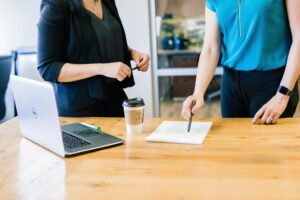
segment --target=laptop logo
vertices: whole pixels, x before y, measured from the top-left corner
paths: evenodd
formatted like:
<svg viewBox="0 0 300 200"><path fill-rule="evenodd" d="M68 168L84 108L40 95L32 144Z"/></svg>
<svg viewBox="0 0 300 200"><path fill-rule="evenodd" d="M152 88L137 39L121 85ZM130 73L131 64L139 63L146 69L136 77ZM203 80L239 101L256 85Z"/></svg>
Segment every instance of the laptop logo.
<svg viewBox="0 0 300 200"><path fill-rule="evenodd" d="M36 119L38 119L38 113L36 108L34 107L33 106L32 111L33 117Z"/></svg>

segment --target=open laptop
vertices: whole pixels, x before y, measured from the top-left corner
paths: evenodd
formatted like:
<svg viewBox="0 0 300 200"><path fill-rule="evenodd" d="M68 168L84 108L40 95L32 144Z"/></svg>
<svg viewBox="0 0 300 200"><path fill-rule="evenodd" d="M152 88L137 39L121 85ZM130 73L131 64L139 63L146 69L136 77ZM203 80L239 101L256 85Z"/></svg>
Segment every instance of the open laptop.
<svg viewBox="0 0 300 200"><path fill-rule="evenodd" d="M105 148L125 143L123 140L105 133L86 126L79 123L71 124L60 127L58 114L54 90L51 84L46 82L35 81L30 79L15 76L11 76L11 82L15 99L19 120L21 132L22 136L38 144L63 157L67 156L71 156L87 152Z"/></svg>

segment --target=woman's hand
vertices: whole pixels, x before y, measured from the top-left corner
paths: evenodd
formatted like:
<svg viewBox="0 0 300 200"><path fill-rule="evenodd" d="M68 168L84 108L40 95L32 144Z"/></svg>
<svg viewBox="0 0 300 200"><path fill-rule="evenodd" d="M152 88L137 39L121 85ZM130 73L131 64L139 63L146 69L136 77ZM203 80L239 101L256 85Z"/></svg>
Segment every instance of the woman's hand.
<svg viewBox="0 0 300 200"><path fill-rule="evenodd" d="M204 104L204 98L202 97L196 98L195 96L191 95L184 101L181 115L182 115L183 118L187 120L191 117L191 112L193 116L195 114L196 114ZM194 99L196 102L195 106L192 109L192 103Z"/></svg>
<svg viewBox="0 0 300 200"><path fill-rule="evenodd" d="M254 124L260 119L262 123L267 124L274 124L276 123L278 119L285 110L287 106L289 100L289 96L284 95L280 93L277 93L274 97L265 104L256 114L252 121L253 125Z"/></svg>
<svg viewBox="0 0 300 200"><path fill-rule="evenodd" d="M103 75L107 77L114 78L115 78L119 81L123 81L126 77L131 77L131 71L130 67L125 64L121 62L116 62L114 63L100 64L99 67L99 74L97 75Z"/></svg>
<svg viewBox="0 0 300 200"><path fill-rule="evenodd" d="M148 70L149 66L149 64L150 58L148 54L139 52L133 49L131 49L131 54L132 58L135 62L137 66L139 71L146 72Z"/></svg>

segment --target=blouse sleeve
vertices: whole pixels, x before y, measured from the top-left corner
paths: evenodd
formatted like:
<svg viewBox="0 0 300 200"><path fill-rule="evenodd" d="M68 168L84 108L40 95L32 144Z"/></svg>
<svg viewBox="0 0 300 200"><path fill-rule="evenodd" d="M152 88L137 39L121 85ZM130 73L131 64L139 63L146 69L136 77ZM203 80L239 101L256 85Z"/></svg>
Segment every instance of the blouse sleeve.
<svg viewBox="0 0 300 200"><path fill-rule="evenodd" d="M40 73L44 80L51 82L58 82L57 80L60 72L64 64L64 50L66 25L66 21L64 5L56 0L43 0L41 6L41 14L40 19L38 25L38 69Z"/></svg>
<svg viewBox="0 0 300 200"><path fill-rule="evenodd" d="M210 10L214 12L216 12L216 4L215 0L206 0L206 7Z"/></svg>

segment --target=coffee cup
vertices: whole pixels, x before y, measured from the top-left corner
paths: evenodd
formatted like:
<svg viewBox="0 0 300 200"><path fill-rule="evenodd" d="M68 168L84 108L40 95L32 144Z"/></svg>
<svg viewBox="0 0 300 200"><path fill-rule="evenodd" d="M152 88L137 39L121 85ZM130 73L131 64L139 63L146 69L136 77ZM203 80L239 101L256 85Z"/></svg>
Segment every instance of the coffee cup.
<svg viewBox="0 0 300 200"><path fill-rule="evenodd" d="M127 133L140 133L143 131L144 111L145 104L143 99L141 98L132 98L134 99L129 99L124 101L123 104L124 111L126 124Z"/></svg>

